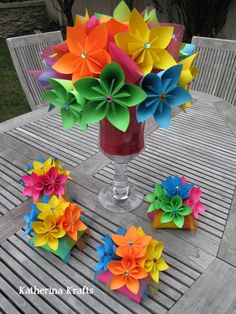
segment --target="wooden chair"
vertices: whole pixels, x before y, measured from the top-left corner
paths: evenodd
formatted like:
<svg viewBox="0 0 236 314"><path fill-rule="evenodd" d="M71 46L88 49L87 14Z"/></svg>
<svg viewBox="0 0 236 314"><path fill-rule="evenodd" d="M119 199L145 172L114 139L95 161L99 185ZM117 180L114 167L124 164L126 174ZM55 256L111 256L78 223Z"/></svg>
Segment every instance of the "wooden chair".
<svg viewBox="0 0 236 314"><path fill-rule="evenodd" d="M207 93L221 98L232 105L236 106L236 41L220 39L200 37L195 37L195 35L192 39L192 43L196 45L196 50L200 52L199 56L196 59L196 67L200 70L200 74L196 78L193 83L191 87L194 90Z"/></svg>
<svg viewBox="0 0 236 314"><path fill-rule="evenodd" d="M42 63L41 52L43 48L49 46L57 44L63 41L62 35L60 31L53 31L55 32L41 33L19 37L9 38L7 39L7 43L16 71L25 94L30 106L32 110L34 110L46 105L42 100L42 96L43 90L38 83L36 78L27 70L36 70L44 69L44 64Z"/></svg>

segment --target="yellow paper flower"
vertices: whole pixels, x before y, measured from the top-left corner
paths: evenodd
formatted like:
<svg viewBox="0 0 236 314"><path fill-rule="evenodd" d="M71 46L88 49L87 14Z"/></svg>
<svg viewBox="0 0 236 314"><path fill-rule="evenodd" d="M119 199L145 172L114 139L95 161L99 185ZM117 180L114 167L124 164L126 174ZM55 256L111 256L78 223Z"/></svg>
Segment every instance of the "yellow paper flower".
<svg viewBox="0 0 236 314"><path fill-rule="evenodd" d="M89 14L87 8L86 8L85 12L85 16L77 15L76 14L75 19L74 26L80 26L82 24L86 23L89 19Z"/></svg>
<svg viewBox="0 0 236 314"><path fill-rule="evenodd" d="M159 271L163 271L167 269L169 267L162 257L161 259L161 257L163 249L163 242L152 239L146 250L146 254L145 258L140 259L137 261L139 265L143 267L146 272L150 273L150 275L154 281L158 283L159 281ZM137 228L139 236L144 236L145 234L141 226Z"/></svg>
<svg viewBox="0 0 236 314"><path fill-rule="evenodd" d="M41 221L32 222L32 227L36 234L35 236L34 243L35 246L43 246L47 244L50 248L56 251L58 247L59 243L58 238L62 238L65 234L65 230L56 225L56 218L53 216L49 216L44 220L46 221L40 222Z"/></svg>
<svg viewBox="0 0 236 314"><path fill-rule="evenodd" d="M56 167L58 173L62 175L64 175L71 179L70 175L69 177L70 173L70 170L64 169L62 167L61 163L58 159L54 162L54 166Z"/></svg>
<svg viewBox="0 0 236 314"><path fill-rule="evenodd" d="M165 48L167 47L171 40L173 34L174 28L170 26L157 26L149 29L148 25L144 20L140 13L134 8L130 16L129 23L129 32L125 33L120 33L115 36L115 41L118 47L130 56L139 66L145 74L151 73L152 68L165 69L172 66L176 64L175 60L173 58Z"/></svg>
<svg viewBox="0 0 236 314"><path fill-rule="evenodd" d="M53 216L53 217L57 218L63 215L65 211L65 210L69 205L70 204L69 202L65 202L63 198L57 198L54 194L50 199L48 203L42 203L36 202L36 205L40 212L40 213L38 216L39 219L44 220L49 216Z"/></svg>
<svg viewBox="0 0 236 314"><path fill-rule="evenodd" d="M33 161L33 169L28 171L29 175L30 174L33 172L37 174L38 176L43 175L48 172L53 165L53 161L52 158L48 158L45 162Z"/></svg>
<svg viewBox="0 0 236 314"><path fill-rule="evenodd" d="M144 268L146 272L150 273L150 275L154 281L158 283L159 281L159 272L162 271L166 270L168 267L167 263L161 257L163 249L163 245L162 242L156 240L152 240L147 249L146 254L146 259L144 263Z"/></svg>
<svg viewBox="0 0 236 314"><path fill-rule="evenodd" d="M179 80L178 85L183 87L187 90L189 90L191 81L195 78L198 73L199 72L197 68L193 66L193 63L198 53L196 53L184 59L177 63L183 65ZM178 107L185 112L185 108L193 106L192 105L190 101Z"/></svg>

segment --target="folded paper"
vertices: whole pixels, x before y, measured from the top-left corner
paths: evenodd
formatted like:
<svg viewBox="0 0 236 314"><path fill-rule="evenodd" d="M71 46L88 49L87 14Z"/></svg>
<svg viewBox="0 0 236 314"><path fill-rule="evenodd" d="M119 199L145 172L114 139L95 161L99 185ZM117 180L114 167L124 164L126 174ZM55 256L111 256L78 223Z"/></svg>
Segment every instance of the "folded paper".
<svg viewBox="0 0 236 314"><path fill-rule="evenodd" d="M103 238L104 244L97 247L97 251L99 258L99 260L95 268L96 278L100 282L108 284L112 290L116 290L134 300L135 302L140 303L145 294L148 293L148 288L152 282L159 283L159 272L166 270L168 266L162 257L163 246L162 242L155 240L150 236L146 235L141 227L136 228L132 225L127 231L123 229L118 229L117 234L107 235Z"/></svg>
<svg viewBox="0 0 236 314"><path fill-rule="evenodd" d="M173 177L169 176L166 180L161 183L156 183L154 188L154 192L147 195L146 198L149 203L147 211L149 217L152 222L152 226L155 228L168 228L191 229L195 229L197 225L197 220L199 217L199 213L205 211L205 208L201 202L200 198L202 194L201 188L187 182L186 178L177 176Z"/></svg>
<svg viewBox="0 0 236 314"><path fill-rule="evenodd" d="M40 158L27 165L27 174L21 177L21 182L25 188L23 191L24 195L33 196L33 202L29 206L31 211L23 217L27 225L24 232L24 236L33 234L29 241L32 246L41 247L53 253L59 257L65 262L69 261L71 249L80 242L83 235L87 230L87 222L80 207L75 203L71 203L66 192L65 186L70 177L70 171L63 168L59 160L55 160L51 158L45 159Z"/></svg>

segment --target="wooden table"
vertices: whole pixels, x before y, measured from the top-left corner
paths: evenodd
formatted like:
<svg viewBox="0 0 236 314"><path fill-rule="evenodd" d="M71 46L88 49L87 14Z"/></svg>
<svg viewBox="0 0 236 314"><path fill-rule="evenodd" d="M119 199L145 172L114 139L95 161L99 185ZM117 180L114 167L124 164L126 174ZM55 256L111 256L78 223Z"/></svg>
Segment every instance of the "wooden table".
<svg viewBox="0 0 236 314"><path fill-rule="evenodd" d="M98 126L92 126L86 136L77 128L67 131L62 131L59 114L52 114L0 134L0 261L0 308L3 313L100 313L137 313L178 314L197 313L201 314L218 313L236 313L236 244L234 231L236 230L236 198L234 194L236 179L236 147L235 110L218 98L194 92L194 104L187 114L181 113L174 117L169 130L156 130L147 136L147 143L145 151L130 163L129 171L130 181L135 183L145 194L151 191L153 183L164 179L169 175L184 175L192 182L201 186L203 190L203 202L208 210L200 215L199 227L196 232L173 230L153 230L146 215L147 203L145 202L135 211L124 214L115 214L107 211L98 203L97 195L102 186L111 180L113 173L113 165L97 148ZM71 194L85 210L91 228L91 237L85 236L85 248L82 252L74 248L68 266L55 256L39 248L32 248L27 242L29 238L23 236L24 221L23 216L28 210L29 200L22 195L22 186L17 182L23 173L27 162L40 156L45 157L51 156L59 158L67 168L71 169L73 179L69 186ZM128 227L132 224L143 226L144 230L155 238L164 242L164 256L171 268L161 274L158 293L149 297L139 305L119 293L110 291L106 286L94 281L94 269L97 259L95 248L102 240L102 235L116 231L118 226ZM19 288L24 287L43 287L64 288L64 294L19 294ZM66 294L65 290L67 286L76 288L86 286L94 290L94 294Z"/></svg>

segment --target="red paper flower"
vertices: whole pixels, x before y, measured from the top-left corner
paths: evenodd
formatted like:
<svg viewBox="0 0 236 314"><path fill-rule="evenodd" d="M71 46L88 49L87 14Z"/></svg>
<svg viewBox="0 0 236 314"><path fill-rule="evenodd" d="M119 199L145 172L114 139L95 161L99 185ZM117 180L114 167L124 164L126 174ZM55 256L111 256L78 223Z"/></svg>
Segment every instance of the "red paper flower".
<svg viewBox="0 0 236 314"><path fill-rule="evenodd" d="M36 201L37 201L40 195L40 194L44 187L42 176L38 176L33 171L32 174L27 176L23 176L21 177L25 185L25 188L23 192L23 195L29 196L33 196L33 200Z"/></svg>
<svg viewBox="0 0 236 314"><path fill-rule="evenodd" d="M55 167L52 167L46 175L45 174L43 178L44 188L44 193L47 195L55 194L60 195L58 194L63 195L65 191L64 192L64 188L63 184L67 181L68 177L60 174L57 171Z"/></svg>

